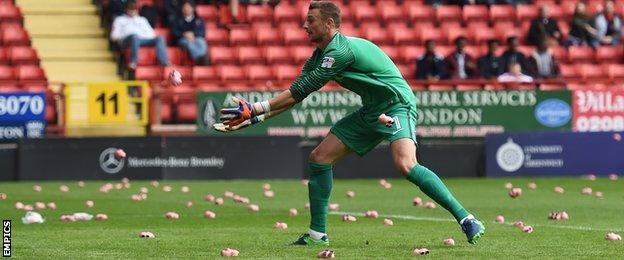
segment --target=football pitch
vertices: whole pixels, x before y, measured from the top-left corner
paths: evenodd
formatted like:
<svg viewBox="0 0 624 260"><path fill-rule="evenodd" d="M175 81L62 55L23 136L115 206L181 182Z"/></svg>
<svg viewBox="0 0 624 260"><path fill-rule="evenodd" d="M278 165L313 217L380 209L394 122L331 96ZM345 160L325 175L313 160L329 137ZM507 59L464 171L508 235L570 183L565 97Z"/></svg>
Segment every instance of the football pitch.
<svg viewBox="0 0 624 260"><path fill-rule="evenodd" d="M89 181L81 188L74 182L0 182L0 193L7 193L7 198L0 201L0 219L12 219L12 257L32 259L75 259L92 258L125 259L166 258L191 259L221 258L220 251L229 247L240 251L239 258L290 259L316 258L316 254L324 248L288 246L308 228L309 211L303 207L307 202L307 188L298 180L230 181L160 181L159 187L153 187L149 181L131 181L131 188L113 189L107 193L98 191L105 181ZM423 258L500 259L520 258L563 259L577 258L594 259L618 259L624 255L624 241L607 241L604 236L611 231L624 235L624 180L565 178L525 178L521 179L446 179L446 183L459 200L486 225L486 234L477 245L468 244L464 235L449 213L439 206L433 209L413 205L412 201L417 195L426 202L431 200L405 179L390 179L391 189L382 188L378 180L335 180L331 203L339 203L340 208L329 216L329 237L337 258L354 259L389 259L412 258L411 252L415 248L427 247L431 252ZM25 225L21 221L25 211L14 208L17 201L27 204L55 202L58 209L35 210L43 215L45 223ZM106 213L109 219L105 221L61 222L60 216L77 212ZM225 190L247 197L261 209L252 213L246 205L224 197ZM522 189L524 194L514 199L510 198L504 185L507 181ZM534 227L534 233L525 233L512 225L517 219ZM548 214L556 211L567 211L569 220L548 220ZM146 201L132 201L131 194L138 194L141 187L149 188ZM585 186L604 193L604 199L580 193ZM225 199L221 206L203 200L208 193ZM275 195L271 199L263 196L263 183L269 183ZM378 219L364 218L363 212L374 209L380 213ZM356 222L342 222L342 214L351 214L357 217ZM156 238L146 239L137 237L141 231L151 231ZM179 213L180 219L168 219L163 215L170 210ZM273 229L274 222L285 222L289 227L284 230ZM442 240L452 237L457 244L451 247L443 245ZM206 210L216 212L216 219L203 218ZM505 224L493 222L497 215L505 216ZM394 226L382 225L384 218L393 219ZM566 191L561 194L553 192L555 186L562 186ZM299 216L289 216L289 208L297 208ZM528 182L536 182L537 190L527 189ZM69 186L69 192L60 192L59 185ZM34 193L32 185L40 185L43 190ZM94 202L92 209L85 206L87 199ZM353 199L346 196L347 190L355 192ZM171 186L173 191L163 192L163 186ZM180 191L183 186L189 186L189 192ZM188 200L193 202L192 208L187 207Z"/></svg>

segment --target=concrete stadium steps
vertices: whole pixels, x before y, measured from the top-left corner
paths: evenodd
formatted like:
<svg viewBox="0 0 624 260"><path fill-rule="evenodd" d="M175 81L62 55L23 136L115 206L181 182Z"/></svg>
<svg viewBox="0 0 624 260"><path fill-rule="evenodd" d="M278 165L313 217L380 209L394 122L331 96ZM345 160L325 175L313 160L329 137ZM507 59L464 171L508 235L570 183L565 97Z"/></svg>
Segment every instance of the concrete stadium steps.
<svg viewBox="0 0 624 260"><path fill-rule="evenodd" d="M106 61L52 61L42 60L41 64L45 68L49 81L60 81L64 82L69 81L116 81L121 80L117 74L117 66L114 62Z"/></svg>
<svg viewBox="0 0 624 260"><path fill-rule="evenodd" d="M22 9L24 16L24 26L31 36L33 46L37 51L41 60L41 64L45 71L50 81L108 81L121 80L117 73L117 67L112 53L108 48L108 42L105 30L100 27L100 20L95 6L88 0L16 0L17 5Z"/></svg>

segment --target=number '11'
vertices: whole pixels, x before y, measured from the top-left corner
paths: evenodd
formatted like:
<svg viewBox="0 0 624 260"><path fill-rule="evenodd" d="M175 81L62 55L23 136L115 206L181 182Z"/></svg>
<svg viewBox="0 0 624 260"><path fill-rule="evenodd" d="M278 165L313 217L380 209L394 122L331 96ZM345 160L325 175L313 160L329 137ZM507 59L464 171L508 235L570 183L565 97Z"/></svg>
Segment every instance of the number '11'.
<svg viewBox="0 0 624 260"><path fill-rule="evenodd" d="M105 92L103 92L97 97L96 101L99 101L101 104L101 112L104 116L106 113L106 103L105 105L106 99ZM118 113L118 95L116 91L115 93L108 98L109 103L110 102L113 102L114 110L114 114L117 115Z"/></svg>

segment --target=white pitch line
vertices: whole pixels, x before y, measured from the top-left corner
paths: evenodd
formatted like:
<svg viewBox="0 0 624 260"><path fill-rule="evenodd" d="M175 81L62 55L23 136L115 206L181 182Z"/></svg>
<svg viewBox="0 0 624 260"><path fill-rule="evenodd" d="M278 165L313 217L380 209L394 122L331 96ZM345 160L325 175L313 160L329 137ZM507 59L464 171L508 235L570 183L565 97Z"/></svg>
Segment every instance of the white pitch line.
<svg viewBox="0 0 624 260"><path fill-rule="evenodd" d="M402 219L409 220L426 221L443 222L457 222L453 219L445 218L423 217L420 217L408 215L382 214L380 214L379 217L388 218ZM567 229L587 231L599 231L620 232L624 232L624 230L620 229L603 229L581 226L557 225L553 225L535 224L531 226L554 228ZM345 214L362 217L366 215L364 213L344 212L339 211L335 211L328 214L335 215L345 215ZM503 224L514 226L514 223L507 223L507 222ZM490 223L499 224L494 222Z"/></svg>

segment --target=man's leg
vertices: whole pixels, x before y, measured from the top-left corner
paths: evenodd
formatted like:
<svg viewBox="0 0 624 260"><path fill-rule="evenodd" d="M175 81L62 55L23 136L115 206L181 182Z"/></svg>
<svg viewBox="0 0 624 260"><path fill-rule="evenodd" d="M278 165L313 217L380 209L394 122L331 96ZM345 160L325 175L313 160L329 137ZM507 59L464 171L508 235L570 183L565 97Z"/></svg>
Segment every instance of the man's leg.
<svg viewBox="0 0 624 260"><path fill-rule="evenodd" d="M327 245L326 230L328 206L333 183L332 165L337 161L352 152L333 134L329 133L325 138L312 152L309 157L309 167L310 177L308 185L311 219L309 232L293 243L300 245L308 245L312 244Z"/></svg>
<svg viewBox="0 0 624 260"><path fill-rule="evenodd" d="M122 43L124 49L125 48L130 48L130 60L128 65L131 69L135 69L138 61L138 54L141 42L140 41L137 35L130 35L125 38Z"/></svg>
<svg viewBox="0 0 624 260"><path fill-rule="evenodd" d="M464 229L464 222L469 219L474 220L474 217L458 202L438 176L432 171L418 163L416 157L416 147L413 140L408 138L404 138L393 141L391 145L391 150L395 167L411 182L418 186L423 192L437 203L450 212L461 225ZM481 229L482 225L478 222L477 227L476 234L467 234L474 231L466 232L470 243L476 243L476 240L483 234Z"/></svg>
<svg viewBox="0 0 624 260"><path fill-rule="evenodd" d="M195 59L196 61L205 62L202 60L201 59L206 57L207 53L207 44L204 38L198 38L195 40L195 44L197 56Z"/></svg>
<svg viewBox="0 0 624 260"><path fill-rule="evenodd" d="M196 51L194 46L188 39L184 38L183 38L178 41L178 45L188 52L189 55L191 59L195 60Z"/></svg>
<svg viewBox="0 0 624 260"><path fill-rule="evenodd" d="M156 38L147 40L140 40L140 46L155 46L156 51L156 55L159 63L162 66L168 66L170 65L165 41L163 37L161 36L157 36Z"/></svg>

